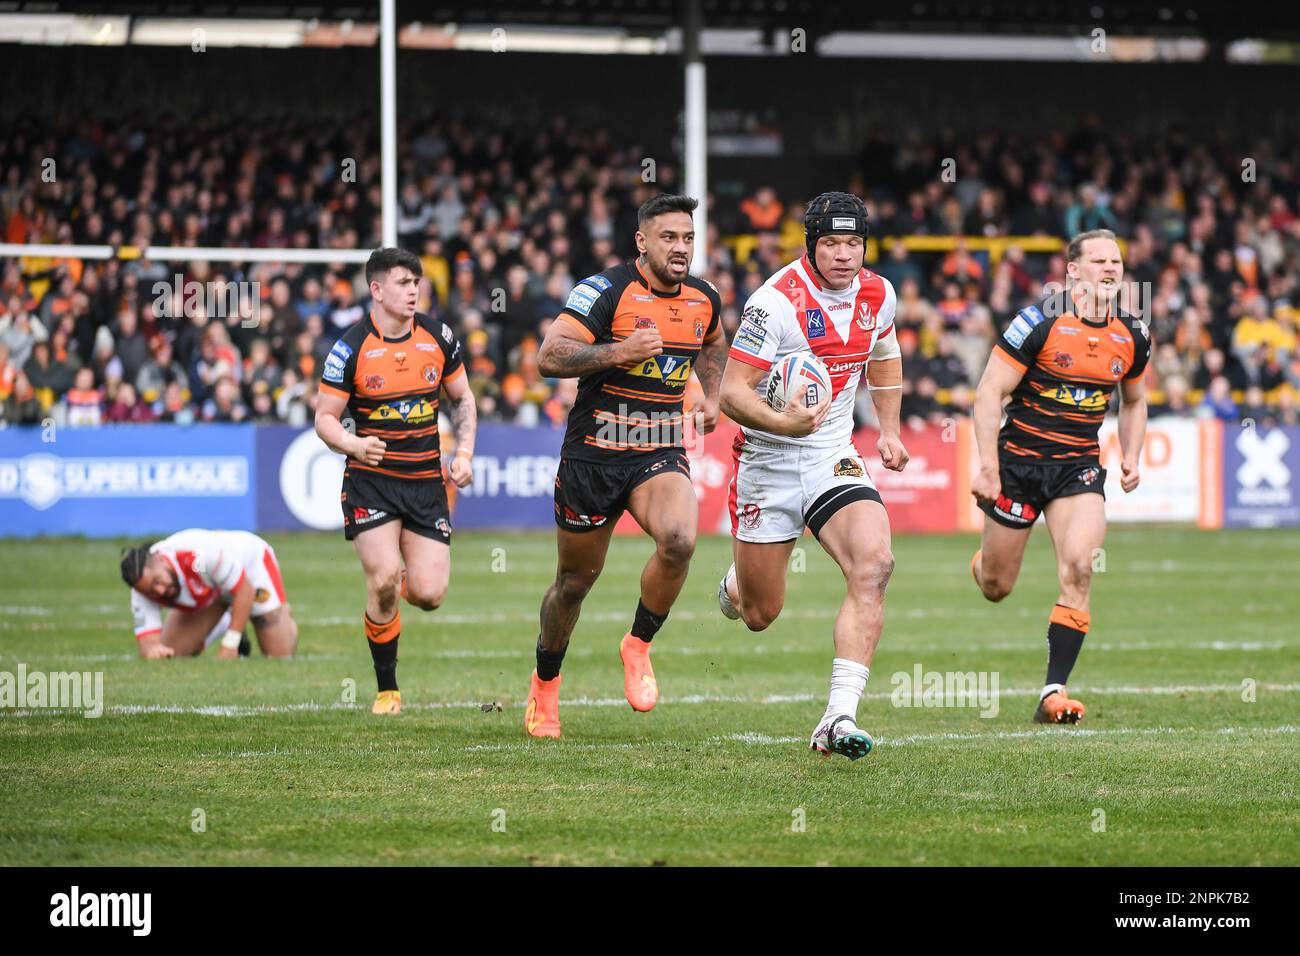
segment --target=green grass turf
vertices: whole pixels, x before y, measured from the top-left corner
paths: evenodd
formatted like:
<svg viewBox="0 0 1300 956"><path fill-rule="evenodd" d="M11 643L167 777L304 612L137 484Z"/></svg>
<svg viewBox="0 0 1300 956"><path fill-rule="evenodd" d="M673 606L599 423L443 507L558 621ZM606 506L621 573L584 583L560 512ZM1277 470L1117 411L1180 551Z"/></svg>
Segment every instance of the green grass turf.
<svg viewBox="0 0 1300 956"><path fill-rule="evenodd" d="M551 535L459 535L448 602L431 616L405 608L400 673L406 711L396 719L369 715L374 680L360 626L363 587L352 549L337 535L273 535L302 634L294 661L194 659L146 662L134 658L126 591L117 576L118 541L5 541L0 547L0 670L103 670L107 710L99 719L47 711L0 710L0 864L1141 864L1294 864L1300 861L1300 632L1300 537L1293 532L1206 532L1112 527L1094 590L1093 628L1070 686L1090 709L1080 728L1040 728L1029 721L1045 664L1045 626L1056 588L1048 538L1037 529L1017 591L999 606L982 601L969 577L973 536L900 537L885 630L859 719L880 741L874 753L857 763L811 754L806 741L824 707L841 579L812 539L805 538L806 570L792 575L786 613L769 631L756 635L718 615L714 592L731 550L728 538L702 538L686 589L654 647L663 700L653 714L635 714L623 703L617 642L629 623L648 540L617 539L572 640L562 694L563 741L532 741L521 729L540 596L554 571ZM1002 694L995 718L971 708L892 707L892 674L925 670L996 672ZM342 703L347 679L356 681L356 705ZM196 807L206 814L206 833L191 829ZM1242 700L1245 679L1258 681L1254 702Z"/></svg>

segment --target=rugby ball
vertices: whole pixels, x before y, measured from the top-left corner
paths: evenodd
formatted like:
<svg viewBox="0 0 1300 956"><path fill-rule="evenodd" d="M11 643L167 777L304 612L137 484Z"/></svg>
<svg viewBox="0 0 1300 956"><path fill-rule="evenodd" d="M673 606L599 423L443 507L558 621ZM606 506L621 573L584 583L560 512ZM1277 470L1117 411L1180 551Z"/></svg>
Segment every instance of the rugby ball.
<svg viewBox="0 0 1300 956"><path fill-rule="evenodd" d="M810 351L800 351L786 357L773 366L769 374L765 397L768 404L776 411L783 411L794 402L798 402L809 408L817 406L831 398L831 380L827 367Z"/></svg>

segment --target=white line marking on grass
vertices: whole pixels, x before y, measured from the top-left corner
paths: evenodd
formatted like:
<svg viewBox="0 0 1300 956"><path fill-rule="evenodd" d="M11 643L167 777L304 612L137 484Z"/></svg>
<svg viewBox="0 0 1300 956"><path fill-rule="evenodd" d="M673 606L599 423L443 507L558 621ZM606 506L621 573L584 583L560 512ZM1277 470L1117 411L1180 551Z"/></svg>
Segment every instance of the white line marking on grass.
<svg viewBox="0 0 1300 956"><path fill-rule="evenodd" d="M365 706L357 704L303 702L279 705L256 704L248 705L119 705L104 708L107 714L126 716L154 714L192 714L200 716L243 717L284 713L343 711L365 712ZM810 693L764 695L760 697L704 694L665 698L661 702L668 705L735 703L763 706L776 704L801 703L824 699L822 695ZM1178 685L1159 687L1122 686L1090 687L1080 684L1076 688L1095 695L1166 695L1241 692L1240 684ZM404 702L403 710L437 710L482 708L487 701ZM623 697L597 698L582 697L564 700L567 707L627 707L627 702ZM27 717L81 712L52 708L35 710L0 709L0 717ZM1282 693L1300 693L1300 684L1259 684L1257 690ZM1001 697L1033 697L1041 692L1039 688L1009 688L998 691ZM868 700L890 700L892 692L871 692L863 695ZM525 705L521 701L500 703L502 707L520 708Z"/></svg>
<svg viewBox="0 0 1300 956"><path fill-rule="evenodd" d="M966 733L955 732L911 735L894 738L874 737L877 746L895 747L929 743L960 742L976 742L1013 739L1071 739L1079 736L1092 737L1246 733L1270 735L1300 733L1300 727L1288 725L1273 727L1252 728L1242 727L1200 728L1122 728L1095 730L1068 728L1045 728L1037 730ZM574 743L566 740L549 745L523 741L517 742L473 745L461 748L463 752L514 751L532 750L540 746L555 746L566 750L645 750L680 746L671 740L642 741L635 743ZM740 743L755 746L784 746L797 744L808 745L808 737L775 736L753 732L743 732L711 737L705 743Z"/></svg>
<svg viewBox="0 0 1300 956"><path fill-rule="evenodd" d="M917 743L1042 738L1060 739L1080 736L1091 737L1206 734L1210 733L1225 734L1245 733L1274 735L1300 733L1300 726L1283 725L1272 727L1177 728L1173 727L1092 729L1082 728L1044 728L1040 730L1002 731L979 733L952 732L908 735L895 738L880 736L874 737L876 745L899 746ZM711 739L716 742L732 742L763 746L803 742L803 737L777 737L751 732L724 735Z"/></svg>

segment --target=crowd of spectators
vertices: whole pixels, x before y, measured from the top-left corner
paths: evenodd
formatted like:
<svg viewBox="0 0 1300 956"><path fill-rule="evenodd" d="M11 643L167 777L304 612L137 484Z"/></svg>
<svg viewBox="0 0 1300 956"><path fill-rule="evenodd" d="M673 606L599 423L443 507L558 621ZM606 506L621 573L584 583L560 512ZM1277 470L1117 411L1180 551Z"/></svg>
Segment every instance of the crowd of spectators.
<svg viewBox="0 0 1300 956"><path fill-rule="evenodd" d="M1062 255L1000 237L1064 237L1089 228L1110 227L1126 240L1126 271L1156 344L1147 375L1154 412L1295 423L1300 382L1300 204L1300 148L1258 148L1248 177L1238 154L1205 143L1136 142L1087 127L1025 139L988 135L955 144L928 142L920 134L872 139L852 180L824 186L852 190L868 200L874 237L963 237L948 251L919 251L900 241L873 242L871 266L895 284L904 368L904 415L914 424L966 413L997 329L1064 272ZM215 422L310 422L321 364L335 339L368 309L369 297L359 265L177 261L124 257L101 261L67 256L0 257L0 423ZM423 259L420 310L442 315L459 331L482 419L560 425L573 402L577 383L541 377L535 350L577 280L632 256L638 204L658 192L679 190L675 167L660 161L648 183L643 147L555 120L546 128L527 130L452 117L408 129L401 170L399 241ZM72 128L25 126L0 134L0 225L10 243L366 249L380 245L379 162L364 128L324 134L285 123L243 124L233 131L159 121L108 125L85 119ZM721 291L726 330L733 333L745 300L774 270L803 251L802 205L757 182L740 199L711 197L706 275Z"/></svg>

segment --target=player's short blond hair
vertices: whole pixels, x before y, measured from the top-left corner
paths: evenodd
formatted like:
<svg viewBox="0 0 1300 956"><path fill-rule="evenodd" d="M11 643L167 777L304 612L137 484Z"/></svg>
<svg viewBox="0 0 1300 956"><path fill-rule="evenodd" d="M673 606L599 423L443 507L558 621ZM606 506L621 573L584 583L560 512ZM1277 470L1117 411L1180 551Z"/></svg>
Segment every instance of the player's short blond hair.
<svg viewBox="0 0 1300 956"><path fill-rule="evenodd" d="M1082 257L1085 243L1090 240L1097 239L1104 239L1118 242L1117 235L1110 229L1094 229L1079 234L1069 241L1066 251L1066 262L1078 262Z"/></svg>

